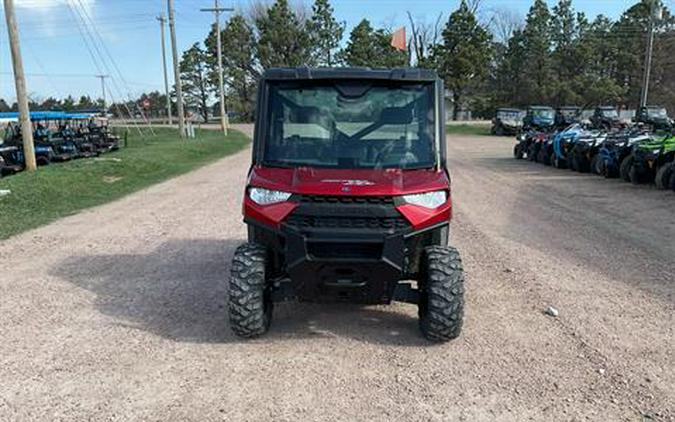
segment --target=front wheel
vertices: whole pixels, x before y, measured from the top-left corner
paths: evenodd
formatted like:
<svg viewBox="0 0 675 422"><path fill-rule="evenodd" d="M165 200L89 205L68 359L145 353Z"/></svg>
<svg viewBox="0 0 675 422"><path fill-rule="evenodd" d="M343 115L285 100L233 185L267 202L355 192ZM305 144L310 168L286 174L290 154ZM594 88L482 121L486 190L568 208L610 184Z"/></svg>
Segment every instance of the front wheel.
<svg viewBox="0 0 675 422"><path fill-rule="evenodd" d="M419 313L419 325L422 333L428 340L439 342L451 340L459 336L463 322L464 294L464 274L461 259L457 250L451 247L431 246L425 248L421 271Z"/></svg>
<svg viewBox="0 0 675 422"><path fill-rule="evenodd" d="M561 159L554 153L553 154L552 152L550 161L553 166L558 169L562 169L566 168L566 164L565 160Z"/></svg>
<svg viewBox="0 0 675 422"><path fill-rule="evenodd" d="M257 337L268 331L271 322L272 312L272 302L266 280L267 254L265 248L257 244L247 243L238 247L234 254L229 285L229 317L231 330L238 336L248 338Z"/></svg>
<svg viewBox="0 0 675 422"><path fill-rule="evenodd" d="M669 183L675 167L675 163L667 163L662 165L656 173L655 182L656 188L661 190L669 188Z"/></svg>
<svg viewBox="0 0 675 422"><path fill-rule="evenodd" d="M514 158L519 159L523 159L524 155L523 151L521 146L517 144L517 145L514 146L514 152L513 150Z"/></svg>
<svg viewBox="0 0 675 422"><path fill-rule="evenodd" d="M598 154L595 154L591 160L590 165L590 172L594 174L599 175L603 174L603 170L604 162L603 162Z"/></svg>
<svg viewBox="0 0 675 422"><path fill-rule="evenodd" d="M621 161L620 168L620 176L624 181L629 182L631 181L631 177L630 175L633 164L634 158L632 154L627 156Z"/></svg>

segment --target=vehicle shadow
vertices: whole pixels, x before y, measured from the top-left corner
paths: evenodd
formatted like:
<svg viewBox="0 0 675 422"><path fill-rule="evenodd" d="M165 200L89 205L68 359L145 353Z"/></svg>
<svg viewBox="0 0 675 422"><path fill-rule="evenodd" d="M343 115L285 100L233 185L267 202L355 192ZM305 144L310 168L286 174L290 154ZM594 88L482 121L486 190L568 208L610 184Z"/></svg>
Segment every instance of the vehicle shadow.
<svg viewBox="0 0 675 422"><path fill-rule="evenodd" d="M168 241L146 254L100 254L69 257L50 272L56 276L95 294L94 305L99 312L114 319L117 324L145 331L175 341L199 343L227 343L244 341L232 335L227 321L227 279L229 275L231 257L240 240L197 239ZM417 346L430 344L421 337L417 330L416 308L407 308L412 305L396 305L389 307L288 303L276 305L272 327L269 333L259 341L291 340L332 337L348 337L365 342Z"/></svg>

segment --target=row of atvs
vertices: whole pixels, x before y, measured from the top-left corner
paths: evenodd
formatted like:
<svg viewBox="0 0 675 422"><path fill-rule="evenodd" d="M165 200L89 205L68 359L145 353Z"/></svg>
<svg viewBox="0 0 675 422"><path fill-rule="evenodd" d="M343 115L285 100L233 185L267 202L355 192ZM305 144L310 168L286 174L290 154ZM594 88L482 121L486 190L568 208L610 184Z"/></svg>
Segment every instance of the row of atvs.
<svg viewBox="0 0 675 422"><path fill-rule="evenodd" d="M519 135L514 150L514 158L538 162L558 168L568 168L576 171L596 173L607 178L619 177L634 184L653 183L659 189L675 189L675 137L672 133L664 135L651 134L638 127L612 132L585 129L581 124L574 124L561 131L551 134L533 131Z"/></svg>

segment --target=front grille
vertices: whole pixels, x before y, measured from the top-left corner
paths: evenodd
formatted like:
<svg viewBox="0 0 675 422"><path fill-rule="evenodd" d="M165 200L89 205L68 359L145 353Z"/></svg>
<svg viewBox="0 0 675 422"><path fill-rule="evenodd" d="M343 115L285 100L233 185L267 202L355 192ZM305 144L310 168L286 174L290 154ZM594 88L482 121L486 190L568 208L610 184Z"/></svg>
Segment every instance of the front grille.
<svg viewBox="0 0 675 422"><path fill-rule="evenodd" d="M393 230L401 230L409 227L409 223L402 217L342 217L291 215L286 219L286 224L301 229L328 229L332 228L343 229L370 229Z"/></svg>
<svg viewBox="0 0 675 422"><path fill-rule="evenodd" d="M298 198L300 202L308 203L327 204L339 203L346 204L368 204L389 205L393 205L394 201L393 197L381 196L336 196L314 195L302 195Z"/></svg>
<svg viewBox="0 0 675 422"><path fill-rule="evenodd" d="M315 258L323 259L346 258L380 259L382 253L383 243L346 243L342 242L336 243L308 242L307 247L309 255Z"/></svg>

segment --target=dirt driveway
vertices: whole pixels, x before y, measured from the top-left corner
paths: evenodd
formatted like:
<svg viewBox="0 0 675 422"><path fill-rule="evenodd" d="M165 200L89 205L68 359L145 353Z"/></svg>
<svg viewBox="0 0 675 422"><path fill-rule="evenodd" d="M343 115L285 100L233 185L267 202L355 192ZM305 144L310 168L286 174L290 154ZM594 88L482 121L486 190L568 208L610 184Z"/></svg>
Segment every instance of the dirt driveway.
<svg viewBox="0 0 675 422"><path fill-rule="evenodd" d="M467 273L467 305L465 329L460 339L444 345L430 345L417 332L416 307L401 304L385 307L286 305L277 308L271 333L262 339L241 342L229 332L226 315L226 279L233 248L245 238L240 215L240 200L250 151L244 151L202 169L0 243L0 420L226 420L230 421L289 420L369 421L528 420L675 420L675 194L512 160L510 139L484 137L451 137L449 141L456 213L451 237L464 256ZM557 319L542 313L550 305L560 310Z"/></svg>

